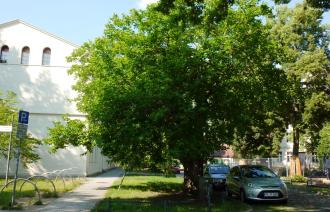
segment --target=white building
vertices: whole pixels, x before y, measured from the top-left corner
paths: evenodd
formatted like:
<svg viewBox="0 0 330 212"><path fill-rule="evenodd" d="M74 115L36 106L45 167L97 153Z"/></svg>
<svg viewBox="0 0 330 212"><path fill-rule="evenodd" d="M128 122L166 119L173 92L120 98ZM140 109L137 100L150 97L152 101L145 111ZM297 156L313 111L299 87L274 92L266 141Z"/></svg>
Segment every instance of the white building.
<svg viewBox="0 0 330 212"><path fill-rule="evenodd" d="M78 46L59 37L37 28L20 20L16 20L0 24L0 90L4 92L7 91L13 91L18 95L19 107L22 109L30 112L30 117L28 129L33 136L40 139L47 135L47 128L53 126L51 121L60 120L63 114L69 114L69 117L74 118L84 119L85 115L78 111L74 103L69 101L77 95L72 89L74 82L73 77L69 76L67 72L71 65L66 62L66 57L70 55L74 49ZM93 153L83 156L86 151L83 147L80 148L70 147L64 150L60 150L55 154L48 154L48 146L41 146L38 151L41 160L25 169L20 170L21 175L41 174L48 171L64 169L71 169L67 174L82 176L95 174L109 168L107 161L100 153L100 149L95 149ZM0 175L4 175L5 171L6 161L3 157L0 161ZM11 161L11 175L14 171L14 160Z"/></svg>

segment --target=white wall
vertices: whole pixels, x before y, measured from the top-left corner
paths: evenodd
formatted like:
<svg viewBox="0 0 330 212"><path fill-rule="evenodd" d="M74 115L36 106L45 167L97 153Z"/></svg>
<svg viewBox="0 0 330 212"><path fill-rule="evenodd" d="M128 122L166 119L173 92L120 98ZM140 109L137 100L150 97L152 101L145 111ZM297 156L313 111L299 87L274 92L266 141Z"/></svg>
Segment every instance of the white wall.
<svg viewBox="0 0 330 212"><path fill-rule="evenodd" d="M8 45L10 53L10 57L7 62L9 64L20 64L21 51L25 45L26 46L30 47L30 59L29 65L41 65L43 48L48 47L51 49L51 66L71 66L66 61L65 57L71 54L72 50L76 48L76 47L54 37L39 31L26 25L22 23L19 23L6 26L0 29L0 45L2 46L3 44Z"/></svg>
<svg viewBox="0 0 330 212"><path fill-rule="evenodd" d="M109 158L106 157L101 154L101 150L99 148L95 148L94 147L93 152L87 154L86 169L87 176L93 175L104 172L105 171L115 166L110 160L109 162Z"/></svg>
<svg viewBox="0 0 330 212"><path fill-rule="evenodd" d="M21 103L20 106L24 109L34 113L53 113L57 114L68 113L73 114L80 113L77 111L74 103L67 101L77 96L71 87L74 82L73 77L68 75L67 72L71 65L66 62L66 56L69 56L75 47L23 24L17 24L0 29L0 46L5 45L9 46L9 55L7 63L0 63L0 86L2 90L11 90L18 94L18 99ZM51 48L51 59L50 66L42 66L42 52L45 47ZM21 65L21 52L24 46L30 47L30 54L29 65Z"/></svg>
<svg viewBox="0 0 330 212"><path fill-rule="evenodd" d="M85 176L87 175L85 167L86 167L86 156L81 155L87 151L82 147L79 148L75 147L69 147L65 149L60 150L55 154L51 154L48 152L49 146L44 145L37 149L37 152L42 159L32 164L28 164L27 168L23 168L22 163L20 163L19 174L20 177L35 175L40 175L49 172L62 170L67 169L61 173L66 176L68 175L75 176ZM6 158L0 158L0 176L5 176L6 168ZM16 159L12 159L10 162L9 176L14 176L16 167Z"/></svg>
<svg viewBox="0 0 330 212"><path fill-rule="evenodd" d="M41 139L47 135L47 129L53 126L52 122L56 120L61 120L62 114L69 114L69 117L83 119L86 117L76 109L76 105L69 100L77 96L77 92L73 91L72 86L75 82L73 77L68 75L67 71L72 65L66 62L66 57L70 55L76 46L69 43L60 38L55 37L46 32L42 32L29 25L19 22L13 22L10 24L4 24L0 25L0 47L6 44L9 48L9 56L6 63L0 63L0 91L14 91L18 96L19 108L30 112L30 117L28 131L35 137ZM69 173L73 175L85 176L89 173L93 174L106 169L104 164L100 160L87 164L87 155L81 155L87 151L83 148L78 148L70 147L64 150L60 150L55 154L49 154L48 150L48 146L44 145L37 150L42 159L35 164L31 164L27 170L20 170L21 175L32 174L41 174L48 171L73 168ZM42 54L45 47L51 48L51 60L49 66L42 66ZM29 65L21 65L21 52L24 46L30 47ZM5 162L3 158L0 162L0 176L5 172Z"/></svg>

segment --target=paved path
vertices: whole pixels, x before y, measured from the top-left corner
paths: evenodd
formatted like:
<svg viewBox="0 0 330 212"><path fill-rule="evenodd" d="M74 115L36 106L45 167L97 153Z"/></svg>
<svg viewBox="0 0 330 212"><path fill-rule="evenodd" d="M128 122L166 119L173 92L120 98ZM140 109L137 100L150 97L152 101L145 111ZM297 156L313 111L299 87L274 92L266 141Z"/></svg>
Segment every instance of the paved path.
<svg viewBox="0 0 330 212"><path fill-rule="evenodd" d="M109 171L98 176L94 177L90 177L86 178L87 182L73 191L67 193L62 197L55 200L46 205L38 206L34 206L25 211L34 211L43 212L45 211L50 212L70 212L85 211L89 211L94 207L97 202L103 199L105 195L107 190L112 184L115 180L119 179L122 174L123 173L121 169L116 168Z"/></svg>

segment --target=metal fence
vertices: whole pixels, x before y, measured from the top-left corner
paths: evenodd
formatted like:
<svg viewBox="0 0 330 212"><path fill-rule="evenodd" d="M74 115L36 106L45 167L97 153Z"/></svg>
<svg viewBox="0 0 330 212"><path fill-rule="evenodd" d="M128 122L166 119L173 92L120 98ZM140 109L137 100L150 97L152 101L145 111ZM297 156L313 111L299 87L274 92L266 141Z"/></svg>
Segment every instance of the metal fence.
<svg viewBox="0 0 330 212"><path fill-rule="evenodd" d="M290 161L286 160L282 160L279 158L263 158L247 159L227 158L215 158L215 159L218 163L222 163L227 165L231 167L238 165L261 165L266 166L270 168L275 171L278 175L283 176L287 176L289 175L290 165ZM301 158L302 167L303 173L303 175L309 175L306 172L320 168L319 167L319 163L312 162L308 160L305 158Z"/></svg>

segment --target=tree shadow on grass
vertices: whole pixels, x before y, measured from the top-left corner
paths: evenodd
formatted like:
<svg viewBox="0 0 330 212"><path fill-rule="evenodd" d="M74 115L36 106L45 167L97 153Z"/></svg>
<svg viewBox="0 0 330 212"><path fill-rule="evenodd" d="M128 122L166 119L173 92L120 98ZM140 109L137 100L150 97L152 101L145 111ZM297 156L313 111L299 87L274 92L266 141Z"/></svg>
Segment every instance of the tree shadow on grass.
<svg viewBox="0 0 330 212"><path fill-rule="evenodd" d="M176 193L182 191L183 188L182 183L164 182L146 182L148 183L143 183L139 185L121 185L120 187L121 189L130 190L150 191L157 192ZM115 186L113 186L114 189L118 189L119 185Z"/></svg>

